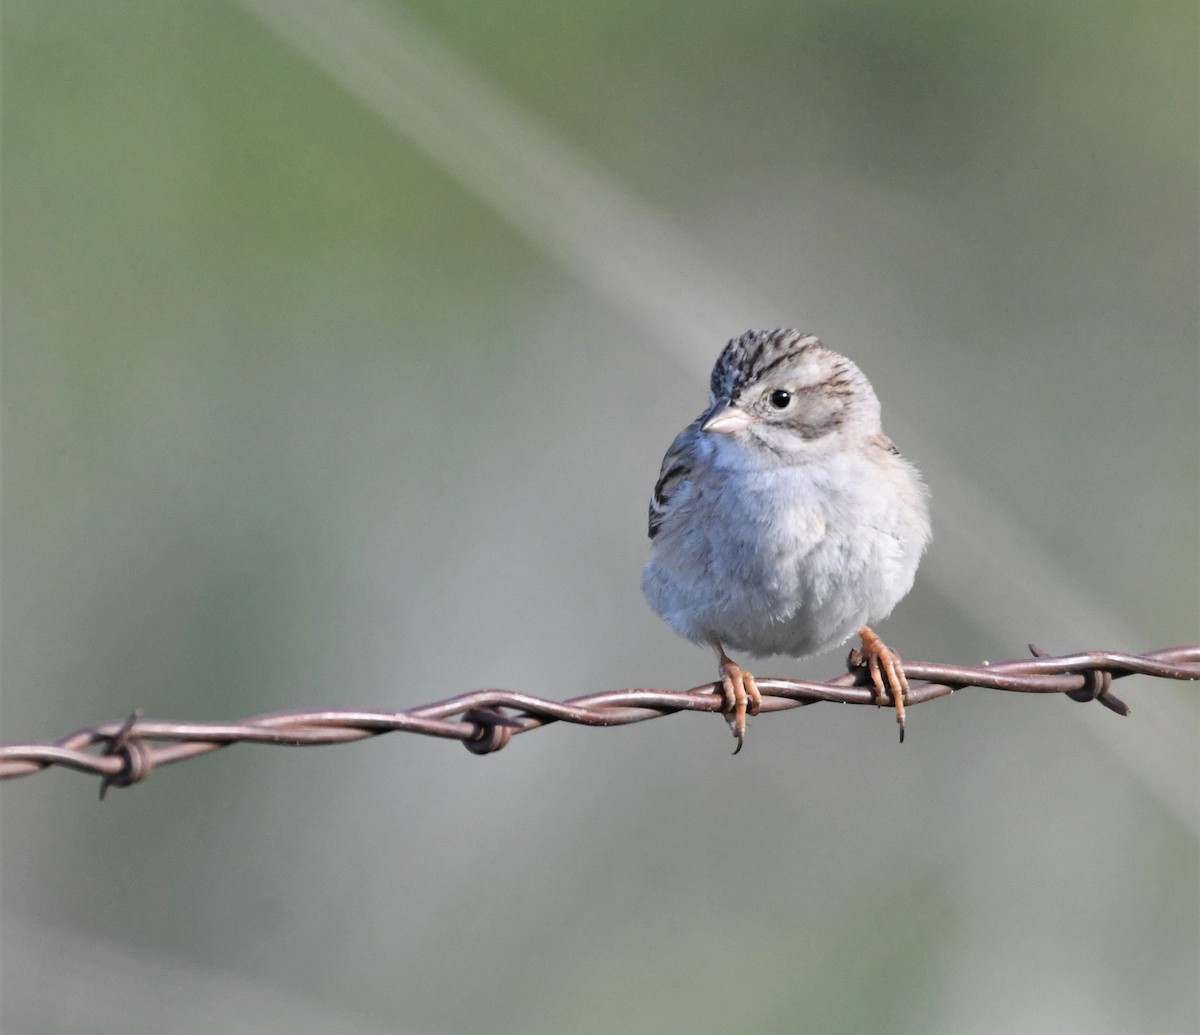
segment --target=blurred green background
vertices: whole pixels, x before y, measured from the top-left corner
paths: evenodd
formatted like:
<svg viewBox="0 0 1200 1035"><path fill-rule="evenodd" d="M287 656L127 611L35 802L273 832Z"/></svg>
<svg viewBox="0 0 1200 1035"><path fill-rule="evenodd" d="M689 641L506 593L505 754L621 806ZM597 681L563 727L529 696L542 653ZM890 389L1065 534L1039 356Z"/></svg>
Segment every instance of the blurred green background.
<svg viewBox="0 0 1200 1035"><path fill-rule="evenodd" d="M689 687L713 678L711 655L676 638L640 601L646 503L665 446L705 404L707 370L727 338L751 326L799 325L853 357L876 383L889 432L928 476L936 536L913 593L881 631L906 657L972 663L1043 649L1149 649L1200 640L1200 358L1196 12L1194 3L616 2L333 3L4 0L2 32L3 740L39 741L140 708L156 719L229 719L290 707L402 708L491 685L559 698L625 686ZM887 712L826 706L759 718L737 760L723 722L694 715L617 730L548 729L486 759L416 736L305 751L239 747L163 771L97 806L94 783L61 771L3 785L3 1028L8 1031L399 1031L1194 1032L1200 1024L1200 716L1194 687L1123 680L1131 719L1065 700L968 692L913 711L903 749ZM758 664L760 675L832 676L840 652Z"/></svg>

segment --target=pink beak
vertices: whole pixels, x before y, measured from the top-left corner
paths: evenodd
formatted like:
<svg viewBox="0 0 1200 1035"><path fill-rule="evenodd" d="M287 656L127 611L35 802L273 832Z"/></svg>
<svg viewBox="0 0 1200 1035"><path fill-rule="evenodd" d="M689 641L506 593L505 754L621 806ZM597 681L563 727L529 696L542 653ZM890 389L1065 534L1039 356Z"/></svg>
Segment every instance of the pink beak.
<svg viewBox="0 0 1200 1035"><path fill-rule="evenodd" d="M737 431L745 429L751 422L751 417L747 412L725 401L711 410L701 425L701 431L723 434L731 434Z"/></svg>

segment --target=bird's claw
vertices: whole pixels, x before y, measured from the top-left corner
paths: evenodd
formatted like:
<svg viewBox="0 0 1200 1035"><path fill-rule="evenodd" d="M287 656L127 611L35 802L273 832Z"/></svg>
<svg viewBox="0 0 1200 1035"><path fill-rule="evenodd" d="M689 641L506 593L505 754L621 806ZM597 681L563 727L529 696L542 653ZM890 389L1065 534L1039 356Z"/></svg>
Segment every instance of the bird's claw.
<svg viewBox="0 0 1200 1035"><path fill-rule="evenodd" d="M879 708L890 695L895 707L899 732L899 739L902 744L905 737L905 703L909 687L900 657L896 652L887 647L868 626L859 631L863 648L851 651L851 662L856 668L866 664L875 693L875 702Z"/></svg>
<svg viewBox="0 0 1200 1035"><path fill-rule="evenodd" d="M743 670L727 656L719 645L714 645L718 654L726 717L737 743L733 754L737 754L743 746L747 715L756 716L759 712L761 704L761 695L752 674Z"/></svg>

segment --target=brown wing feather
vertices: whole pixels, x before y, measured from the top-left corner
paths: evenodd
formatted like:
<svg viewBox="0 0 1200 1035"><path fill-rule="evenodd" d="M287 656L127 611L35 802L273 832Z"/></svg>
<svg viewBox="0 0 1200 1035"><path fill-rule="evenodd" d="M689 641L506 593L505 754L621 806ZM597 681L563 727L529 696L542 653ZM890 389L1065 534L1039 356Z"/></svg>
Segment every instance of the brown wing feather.
<svg viewBox="0 0 1200 1035"><path fill-rule="evenodd" d="M669 508L672 495L688 480L692 467L692 455L695 437L699 432L701 417L697 419L679 434L665 454L649 507L648 533L651 540L655 538L661 526L664 515Z"/></svg>

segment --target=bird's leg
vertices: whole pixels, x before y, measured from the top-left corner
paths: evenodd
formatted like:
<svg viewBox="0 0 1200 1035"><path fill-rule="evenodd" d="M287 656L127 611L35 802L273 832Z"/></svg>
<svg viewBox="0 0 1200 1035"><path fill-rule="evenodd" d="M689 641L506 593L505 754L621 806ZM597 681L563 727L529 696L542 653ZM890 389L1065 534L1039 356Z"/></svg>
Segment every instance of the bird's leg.
<svg viewBox="0 0 1200 1035"><path fill-rule="evenodd" d="M859 632L862 643L859 662L866 664L875 690L877 707L881 706L889 693L895 706L900 739L903 743L905 730L905 698L909 689L901 660L898 654L886 646L878 636L868 627L864 626Z"/></svg>
<svg viewBox="0 0 1200 1035"><path fill-rule="evenodd" d="M743 670L728 657L719 641L714 640L710 643L717 654L725 703L726 718L737 741L737 747L733 754L738 753L741 749L746 728L746 715L758 715L761 703L761 695L751 674Z"/></svg>

